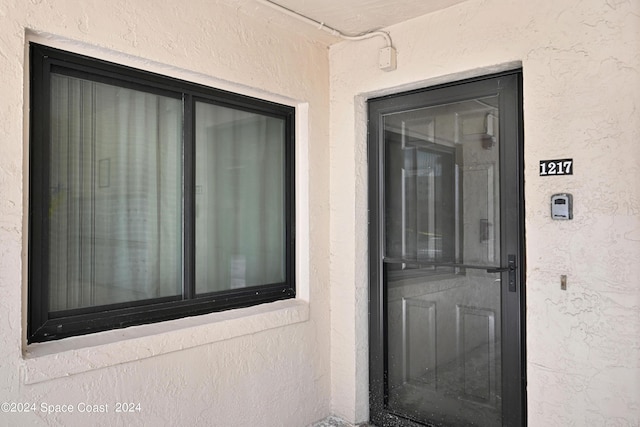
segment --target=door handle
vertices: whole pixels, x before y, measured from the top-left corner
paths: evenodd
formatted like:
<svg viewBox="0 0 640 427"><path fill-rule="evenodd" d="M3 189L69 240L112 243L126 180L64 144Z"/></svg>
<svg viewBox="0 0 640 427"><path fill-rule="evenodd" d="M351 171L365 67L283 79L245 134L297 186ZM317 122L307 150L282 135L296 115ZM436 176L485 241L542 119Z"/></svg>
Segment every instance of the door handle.
<svg viewBox="0 0 640 427"><path fill-rule="evenodd" d="M508 287L510 292L516 292L516 272L517 268L516 261L516 256L509 254L508 257L508 266L506 267L487 269L487 273L498 273L509 272L509 279Z"/></svg>

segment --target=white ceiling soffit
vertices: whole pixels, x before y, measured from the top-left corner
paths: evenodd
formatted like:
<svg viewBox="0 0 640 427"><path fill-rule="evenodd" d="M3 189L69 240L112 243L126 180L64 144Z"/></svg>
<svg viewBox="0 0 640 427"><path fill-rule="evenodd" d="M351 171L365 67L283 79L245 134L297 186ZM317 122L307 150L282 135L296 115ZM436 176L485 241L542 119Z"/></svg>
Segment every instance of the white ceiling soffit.
<svg viewBox="0 0 640 427"><path fill-rule="evenodd" d="M386 27L460 3L466 0L272 0L272 2L310 18L349 35L355 35Z"/></svg>

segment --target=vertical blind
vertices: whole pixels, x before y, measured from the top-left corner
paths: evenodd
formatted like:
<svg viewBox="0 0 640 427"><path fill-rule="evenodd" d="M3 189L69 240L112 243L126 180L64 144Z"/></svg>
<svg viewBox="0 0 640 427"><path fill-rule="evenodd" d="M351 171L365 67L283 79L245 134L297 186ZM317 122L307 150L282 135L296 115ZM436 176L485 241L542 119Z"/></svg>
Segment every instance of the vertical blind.
<svg viewBox="0 0 640 427"><path fill-rule="evenodd" d="M182 100L65 75L51 74L51 114L49 236L49 303L51 311L56 311L179 295L183 293L183 231ZM196 101L195 195L196 239L196 294L285 281L285 156L284 143L285 123L282 119Z"/></svg>
<svg viewBox="0 0 640 427"><path fill-rule="evenodd" d="M49 303L52 311L123 302L180 294L182 286L181 185L182 104L180 100L68 76L53 74L51 80L51 112L49 240L50 270Z"/></svg>
<svg viewBox="0 0 640 427"><path fill-rule="evenodd" d="M204 293L265 284L280 283L285 280L285 219L284 204L285 162L284 143L285 123L282 119L200 102L196 103L196 293Z"/></svg>

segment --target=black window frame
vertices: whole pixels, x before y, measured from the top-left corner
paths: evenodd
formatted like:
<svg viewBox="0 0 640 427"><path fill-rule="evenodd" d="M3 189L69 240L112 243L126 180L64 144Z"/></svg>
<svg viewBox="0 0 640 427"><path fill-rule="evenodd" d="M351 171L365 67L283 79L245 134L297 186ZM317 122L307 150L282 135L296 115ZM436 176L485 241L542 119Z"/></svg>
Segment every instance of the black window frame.
<svg viewBox="0 0 640 427"><path fill-rule="evenodd" d="M28 249L28 288L27 343L47 341L108 330L251 306L295 297L295 107L285 105L231 92L34 43L30 43L30 107ZM48 212L50 200L49 187L50 155L50 77L52 72L78 77L175 98L183 101L182 175L182 295L52 312L49 311L49 231ZM285 282L268 284L204 294L195 294L195 106L197 101L283 119L285 124L284 194L285 254Z"/></svg>

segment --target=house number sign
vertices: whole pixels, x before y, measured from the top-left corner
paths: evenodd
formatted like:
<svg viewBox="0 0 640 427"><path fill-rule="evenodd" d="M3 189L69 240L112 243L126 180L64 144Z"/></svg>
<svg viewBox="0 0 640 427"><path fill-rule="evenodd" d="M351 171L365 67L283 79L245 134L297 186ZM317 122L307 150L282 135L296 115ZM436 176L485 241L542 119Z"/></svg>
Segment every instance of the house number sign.
<svg viewBox="0 0 640 427"><path fill-rule="evenodd" d="M573 173L573 159L559 159L555 160L540 160L540 176L570 175L574 174Z"/></svg>

